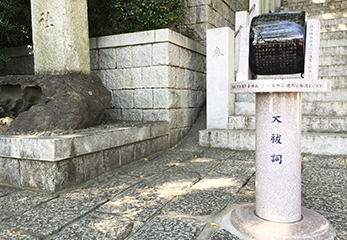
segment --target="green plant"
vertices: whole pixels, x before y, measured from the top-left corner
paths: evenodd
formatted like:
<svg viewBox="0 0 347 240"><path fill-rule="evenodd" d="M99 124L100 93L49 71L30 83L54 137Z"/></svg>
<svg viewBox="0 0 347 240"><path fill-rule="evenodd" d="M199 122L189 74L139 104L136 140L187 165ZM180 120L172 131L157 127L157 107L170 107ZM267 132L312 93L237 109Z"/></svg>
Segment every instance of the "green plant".
<svg viewBox="0 0 347 240"><path fill-rule="evenodd" d="M10 61L10 58L4 55L0 55L0 71L3 67L4 63Z"/></svg>
<svg viewBox="0 0 347 240"><path fill-rule="evenodd" d="M162 28L166 28L177 29L180 22L182 22L184 17L184 0L106 0L88 0L90 32L90 36L98 36L114 34L150 30Z"/></svg>
<svg viewBox="0 0 347 240"><path fill-rule="evenodd" d="M32 40L31 39L31 23L30 4L30 0L1 0L0 3L0 48L10 47L30 44Z"/></svg>

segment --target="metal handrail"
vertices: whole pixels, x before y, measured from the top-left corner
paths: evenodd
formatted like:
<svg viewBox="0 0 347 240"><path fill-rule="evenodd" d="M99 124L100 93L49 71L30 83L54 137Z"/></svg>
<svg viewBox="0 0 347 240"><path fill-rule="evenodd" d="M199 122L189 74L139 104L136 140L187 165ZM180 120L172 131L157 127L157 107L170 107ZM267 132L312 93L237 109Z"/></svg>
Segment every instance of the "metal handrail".
<svg viewBox="0 0 347 240"><path fill-rule="evenodd" d="M257 4L253 4L252 6L248 11L249 14L251 14L251 12L255 9L256 5Z"/></svg>
<svg viewBox="0 0 347 240"><path fill-rule="evenodd" d="M241 24L236 32L235 31L234 37L236 38L240 31L241 31L242 27L242 26Z"/></svg>

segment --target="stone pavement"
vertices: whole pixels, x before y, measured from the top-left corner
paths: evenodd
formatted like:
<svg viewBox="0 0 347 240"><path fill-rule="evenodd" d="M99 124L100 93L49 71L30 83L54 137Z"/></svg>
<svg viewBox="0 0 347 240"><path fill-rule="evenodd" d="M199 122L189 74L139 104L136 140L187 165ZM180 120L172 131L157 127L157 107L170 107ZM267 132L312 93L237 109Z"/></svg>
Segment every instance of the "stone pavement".
<svg viewBox="0 0 347 240"><path fill-rule="evenodd" d="M144 240L148 239L163 240L179 239L220 240L228 240L243 239L235 236L235 231L230 224L229 217L231 210L239 204L255 202L255 152L243 152L226 149L203 148L198 145L198 130L206 128L203 113L193 128L188 134L176 147L133 163L77 187L53 194L0 186L0 239L109 239ZM336 240L347 240L347 172L346 157L318 156L303 156L303 174L302 205L318 212L332 222L336 232Z"/></svg>

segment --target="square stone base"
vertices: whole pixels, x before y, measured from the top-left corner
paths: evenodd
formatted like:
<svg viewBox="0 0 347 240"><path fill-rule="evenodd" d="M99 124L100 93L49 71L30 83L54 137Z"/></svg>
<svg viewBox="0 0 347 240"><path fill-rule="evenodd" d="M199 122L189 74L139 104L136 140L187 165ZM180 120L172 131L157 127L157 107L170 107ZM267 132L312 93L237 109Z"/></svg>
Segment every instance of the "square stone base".
<svg viewBox="0 0 347 240"><path fill-rule="evenodd" d="M138 126L130 127L111 128L100 130L52 137L22 136L8 136L4 135L0 136L0 184L24 188L29 188L54 192L79 184L122 166L168 148L169 123L149 123Z"/></svg>

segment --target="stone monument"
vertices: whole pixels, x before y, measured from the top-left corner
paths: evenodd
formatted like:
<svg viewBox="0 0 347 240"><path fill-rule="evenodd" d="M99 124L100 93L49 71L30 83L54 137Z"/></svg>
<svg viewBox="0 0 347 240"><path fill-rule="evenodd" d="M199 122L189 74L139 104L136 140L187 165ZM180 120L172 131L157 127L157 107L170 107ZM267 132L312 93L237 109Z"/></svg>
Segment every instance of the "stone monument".
<svg viewBox="0 0 347 240"><path fill-rule="evenodd" d="M51 1L41 0L31 0L35 76L6 76L0 78L0 121L5 123L0 125L0 133L13 132L25 133L59 130L71 130L89 127L100 123L111 99L111 94L104 86L99 78L90 75L89 40L88 32L87 1L83 0L70 1L62 0Z"/></svg>
<svg viewBox="0 0 347 240"><path fill-rule="evenodd" d="M240 49L246 57L240 58L238 76L239 81L231 84L231 93L256 93L256 203L241 205L231 213L231 223L237 230L246 235L258 239L326 239L330 233L330 224L324 217L311 210L301 207L301 92L330 92L330 82L326 80L318 80L319 33L320 25L318 20L306 20L305 12L287 12L285 13L265 14L254 17L250 26L241 30ZM254 80L257 75L298 74L304 74L304 79L289 79L274 78Z"/></svg>

